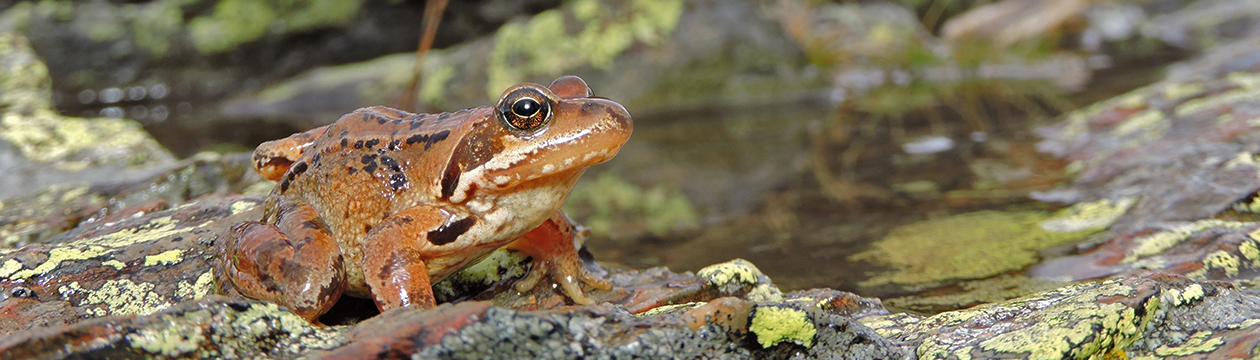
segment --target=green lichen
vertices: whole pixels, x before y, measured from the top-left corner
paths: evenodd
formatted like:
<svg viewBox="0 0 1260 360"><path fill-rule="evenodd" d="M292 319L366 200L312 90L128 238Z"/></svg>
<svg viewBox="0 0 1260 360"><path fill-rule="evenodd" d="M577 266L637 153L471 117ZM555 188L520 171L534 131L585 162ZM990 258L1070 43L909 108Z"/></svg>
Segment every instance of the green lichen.
<svg viewBox="0 0 1260 360"><path fill-rule="evenodd" d="M698 216L693 206L683 193L675 187L667 184L659 184L646 189L627 182L616 175L605 172L588 181L580 181L574 188L564 206L566 213L572 214L591 229L591 233L596 236L611 236L615 234L640 233L645 230L656 235L663 235L673 230L697 227Z"/></svg>
<svg viewBox="0 0 1260 360"><path fill-rule="evenodd" d="M947 359L962 350L983 352L987 357L1004 358L1015 356L1031 359L1069 358L1082 359L1096 357L1129 346L1146 326L1161 305L1159 297L1152 297L1142 304L1141 312L1120 302L1099 301L1110 298L1131 296L1136 290L1119 280L1111 280L1100 283L1074 285L998 304L985 305L969 309L942 313L919 321L902 321L892 324L901 326L899 334L903 336L925 336L916 351L921 359ZM940 333L939 329L949 329L965 326L981 315L988 321L997 319L1010 324L1019 324L988 336L980 337L974 347L968 343L958 343L958 339L929 335Z"/></svg>
<svg viewBox="0 0 1260 360"><path fill-rule="evenodd" d="M459 295L454 283L469 284L478 284L489 285L506 278L520 277L525 275L527 268L521 265L528 258L520 253L503 249L497 249L483 259L455 273L433 285L434 292L447 298L453 298Z"/></svg>
<svg viewBox="0 0 1260 360"><path fill-rule="evenodd" d="M135 283L128 279L120 279L116 280L108 280L98 288L94 289L83 288L78 281L59 287L57 291L63 294L80 295L84 296L78 305L89 309L92 314L98 317L112 315L146 315L168 307L173 304L166 301L163 296L153 291L156 285L152 283ZM102 305L102 307L93 307L93 305Z"/></svg>
<svg viewBox="0 0 1260 360"><path fill-rule="evenodd" d="M200 51L207 54L227 51L241 44L256 40L272 31L283 33L305 30L322 26L342 25L356 16L362 0L287 0L277 1L255 0L226 0L216 3L212 14L195 18L189 21L188 30L195 46Z"/></svg>
<svg viewBox="0 0 1260 360"><path fill-rule="evenodd" d="M870 250L851 256L851 260L876 262L890 265L892 269L886 273L878 274L863 282L864 287L890 283L907 284L932 283L950 279L982 278L1025 267L1038 262L1038 250L1078 240L1101 229L1094 226L1085 230L1065 232L1049 231L1038 225L1048 220L1059 219L1042 212L1011 212L983 211L916 223L894 229L885 238L874 244Z"/></svg>
<svg viewBox="0 0 1260 360"><path fill-rule="evenodd" d="M1211 352L1226 342L1222 339L1212 337L1212 331L1198 331L1193 334L1178 346L1170 346L1166 344L1160 346L1154 350L1154 354L1161 357L1184 356L1189 356L1194 354Z"/></svg>
<svg viewBox="0 0 1260 360"><path fill-rule="evenodd" d="M497 98L504 89L538 75L553 77L581 66L608 67L616 57L637 42L649 45L659 44L671 34L682 13L684 3L680 0L638 0L602 3L596 0L575 0L562 9L543 11L527 21L511 23L502 26L495 35L495 47L489 55L487 93L490 98ZM577 29L575 34L569 29Z"/></svg>
<svg viewBox="0 0 1260 360"><path fill-rule="evenodd" d="M807 347L812 347L817 331L814 324L809 315L803 311L786 307L774 306L757 306L752 314L749 326L749 331L756 335L758 343L764 348L768 348L783 342L790 342Z"/></svg>
<svg viewBox="0 0 1260 360"><path fill-rule="evenodd" d="M102 262L101 265L106 266L111 266L115 268L116 270L120 270L127 266L126 265L126 264L120 261L116 260L109 260Z"/></svg>
<svg viewBox="0 0 1260 360"><path fill-rule="evenodd" d="M189 355L201 348L203 343L207 340L202 330L197 328L196 324L185 322L174 322L166 327L141 329L135 333L126 335L127 339L131 344L152 354L159 354L170 357L178 357L182 355ZM208 320L209 314L205 311L200 311L201 315Z"/></svg>

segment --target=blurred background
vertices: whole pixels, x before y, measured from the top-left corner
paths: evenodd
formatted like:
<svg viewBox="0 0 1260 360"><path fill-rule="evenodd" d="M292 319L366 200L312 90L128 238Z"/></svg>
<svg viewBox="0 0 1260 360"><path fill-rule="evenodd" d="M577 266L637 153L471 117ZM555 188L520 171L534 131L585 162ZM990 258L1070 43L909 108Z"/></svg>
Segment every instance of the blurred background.
<svg viewBox="0 0 1260 360"><path fill-rule="evenodd" d="M564 73L582 76L598 95L623 103L635 118L635 134L614 160L587 171L564 208L592 231L586 245L596 258L612 266L690 271L738 257L750 260L785 290L827 287L885 299L891 307L932 312L1058 285L1021 276L1024 269L1042 260L1074 251L1070 244L1088 235L1030 234L1028 230L1064 207L1039 195L1071 181L1070 162L1048 154L1037 133L1064 114L1152 83L1179 69L1169 65L1198 55L1207 48L1260 35L1260 2L1249 0L976 0L816 1L798 0L454 1L442 7L431 48L416 66L427 2L398 0L260 0L0 1L0 28L22 34L48 69L52 106L65 117L134 119L177 157L250 152L258 143L329 123L358 107L386 105L422 112L441 112L491 104L506 87L522 82L548 83ZM992 291L971 297L945 299L978 288Z"/></svg>

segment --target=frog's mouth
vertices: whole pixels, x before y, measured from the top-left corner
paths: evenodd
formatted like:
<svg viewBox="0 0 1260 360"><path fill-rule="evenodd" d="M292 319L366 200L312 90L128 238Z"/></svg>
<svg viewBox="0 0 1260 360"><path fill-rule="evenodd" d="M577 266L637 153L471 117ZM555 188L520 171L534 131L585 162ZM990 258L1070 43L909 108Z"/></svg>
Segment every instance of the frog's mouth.
<svg viewBox="0 0 1260 360"><path fill-rule="evenodd" d="M553 176L577 176L587 167L607 161L614 157L633 132L633 122L628 112L618 103L606 99L595 97L563 102L555 110L554 117L544 130L537 133L504 141L517 142L521 145L509 147L520 151L503 151L486 164L486 179L501 187L510 187L523 182Z"/></svg>

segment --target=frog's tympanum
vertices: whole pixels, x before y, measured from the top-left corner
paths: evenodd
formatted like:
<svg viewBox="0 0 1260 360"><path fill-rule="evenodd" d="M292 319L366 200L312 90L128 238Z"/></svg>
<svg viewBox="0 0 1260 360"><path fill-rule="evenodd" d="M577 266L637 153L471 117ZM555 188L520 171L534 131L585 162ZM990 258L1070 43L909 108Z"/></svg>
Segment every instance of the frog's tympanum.
<svg viewBox="0 0 1260 360"><path fill-rule="evenodd" d="M507 88L497 105L438 114L413 114L385 107L371 107L355 111L326 126L260 145L253 155L258 173L278 183L266 200L263 220L233 226L217 271L242 295L283 304L313 323L344 294L372 298L382 311L405 306L435 307L431 284L503 247L520 250L534 259L527 282L539 279L538 272L547 272L576 304L590 303L574 279L605 290L611 285L583 270L573 240L553 229L570 225L559 209L578 177L590 166L611 159L632 133L632 120L621 104L594 96L582 79L565 75L546 87L529 83Z"/></svg>

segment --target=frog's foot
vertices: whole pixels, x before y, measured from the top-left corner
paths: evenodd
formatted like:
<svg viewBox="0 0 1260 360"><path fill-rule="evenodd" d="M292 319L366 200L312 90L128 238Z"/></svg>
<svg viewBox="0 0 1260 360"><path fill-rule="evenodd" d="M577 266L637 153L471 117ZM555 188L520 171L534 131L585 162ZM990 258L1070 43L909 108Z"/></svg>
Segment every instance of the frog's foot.
<svg viewBox="0 0 1260 360"><path fill-rule="evenodd" d="M577 252L581 245L567 216L558 211L554 215L541 225L507 246L511 250L521 251L531 257L533 261L528 274L513 285L518 292L526 292L535 287L544 275L549 275L560 288L562 292L577 304L586 305L594 303L592 299L585 295L578 281L600 290L611 290L612 284L587 271L583 266Z"/></svg>
<svg viewBox="0 0 1260 360"><path fill-rule="evenodd" d="M344 290L346 278L339 249L323 224L314 216L315 212L309 205L284 204L276 226L252 222L238 224L232 227L220 260L215 263L220 274L244 297L274 302L289 308L297 314L312 323L318 324L318 317L329 310L337 301Z"/></svg>

